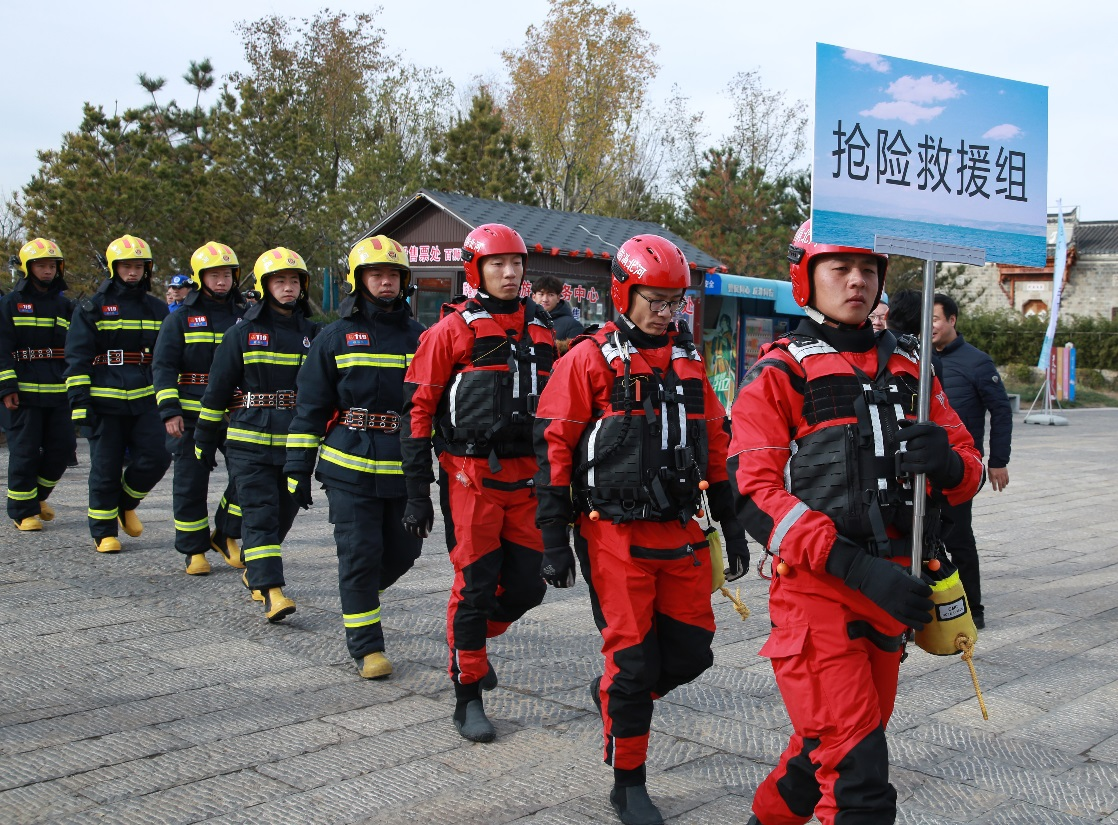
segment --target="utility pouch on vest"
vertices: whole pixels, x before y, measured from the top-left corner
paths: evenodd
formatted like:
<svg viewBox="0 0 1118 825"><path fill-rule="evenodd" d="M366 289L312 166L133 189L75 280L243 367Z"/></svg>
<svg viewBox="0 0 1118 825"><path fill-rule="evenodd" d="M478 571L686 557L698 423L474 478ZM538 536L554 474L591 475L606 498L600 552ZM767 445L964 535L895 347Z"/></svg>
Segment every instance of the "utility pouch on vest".
<svg viewBox="0 0 1118 825"><path fill-rule="evenodd" d="M971 646L977 641L978 635L969 606L969 602L963 588L956 568L945 560L941 560L940 570L933 572L925 569L923 579L932 589L931 598L934 604L932 621L915 633L915 641L920 648L933 655L947 656L962 653L963 647L960 643L960 636L965 637Z"/></svg>

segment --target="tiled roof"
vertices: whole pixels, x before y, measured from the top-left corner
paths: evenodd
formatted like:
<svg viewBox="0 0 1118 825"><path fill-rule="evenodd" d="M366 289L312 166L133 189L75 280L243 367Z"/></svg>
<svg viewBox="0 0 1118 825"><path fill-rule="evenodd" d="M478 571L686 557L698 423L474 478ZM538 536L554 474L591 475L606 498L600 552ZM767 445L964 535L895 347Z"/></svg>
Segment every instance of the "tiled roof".
<svg viewBox="0 0 1118 825"><path fill-rule="evenodd" d="M597 257L613 256L618 246L630 237L641 234L657 234L668 238L678 245L690 262L700 269L725 271L719 261L658 224L553 210L513 203L475 198L463 195L422 189L408 202L380 222L372 231L389 222L396 214L413 206L416 200L425 199L448 211L471 229L484 223L501 223L513 227L521 234L530 250L538 244L545 251L558 247L562 256L574 252L585 257L587 248Z"/></svg>
<svg viewBox="0 0 1118 825"><path fill-rule="evenodd" d="M1096 222L1080 222L1076 228L1075 239L1078 255L1118 253L1118 221L1098 221Z"/></svg>

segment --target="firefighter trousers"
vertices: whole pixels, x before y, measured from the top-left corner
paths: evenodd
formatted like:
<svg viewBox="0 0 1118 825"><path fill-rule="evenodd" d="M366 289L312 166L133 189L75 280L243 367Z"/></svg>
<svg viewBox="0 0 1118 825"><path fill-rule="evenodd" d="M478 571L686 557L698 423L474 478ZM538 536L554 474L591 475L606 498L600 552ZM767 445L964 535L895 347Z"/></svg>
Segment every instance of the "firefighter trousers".
<svg viewBox="0 0 1118 825"><path fill-rule="evenodd" d="M242 513L241 529L242 541L242 554L247 570L247 578L251 589L258 590L284 586L281 544L293 524L298 508L288 491L282 465L272 464L258 453L238 449L227 444L226 459L237 493Z"/></svg>
<svg viewBox="0 0 1118 825"><path fill-rule="evenodd" d="M194 429L187 426L182 437L176 438L168 435L165 441L173 459L173 509L175 528L175 549L185 555L204 554L210 547L210 536L208 512L208 487L211 473L207 466L195 457ZM225 537L241 538L240 509L237 504L236 489L232 473L228 473L227 485L214 516L215 531ZM225 448L223 440L218 448L225 454Z"/></svg>
<svg viewBox="0 0 1118 825"><path fill-rule="evenodd" d="M450 650L449 673L453 681L464 686L481 680L489 670L485 639L503 634L513 622L541 603L547 587L540 575L543 548L541 533L535 525L536 500L530 483L537 466L532 458L501 458L502 469L496 476L488 472L485 459L464 459L444 453L440 458L449 477L447 493L456 543L450 555L455 574L447 608L447 637Z"/></svg>
<svg viewBox="0 0 1118 825"><path fill-rule="evenodd" d="M794 732L776 767L760 785L752 801L756 820L765 825L802 825L815 816L822 825L892 825L896 816L896 791L890 783L885 729L894 706L901 654L901 636L891 636L880 629L879 617L869 617L824 593L798 592L791 594L777 581L770 597L770 617L775 626L760 653L770 659Z"/></svg>
<svg viewBox="0 0 1118 825"><path fill-rule="evenodd" d="M88 521L92 537L96 540L118 535L118 517L122 512L135 509L140 502L163 477L171 462L171 456L164 447L165 429L154 407L138 415L98 414L96 426L89 439L91 463L88 480L89 498ZM130 458L127 468L123 467L126 450Z"/></svg>
<svg viewBox="0 0 1118 825"><path fill-rule="evenodd" d="M590 589L592 610L601 635L605 667L599 686L604 734L604 761L616 769L633 770L645 764L654 700L697 677L713 664L712 643L715 627L710 595L712 577L710 555L701 529L695 521L683 528L676 522L655 525L666 534L678 533L679 545L674 549L648 549L632 542L632 526L582 518L575 534L575 549Z"/></svg>
<svg viewBox="0 0 1118 825"><path fill-rule="evenodd" d="M39 502L47 499L56 484L63 474L76 445L75 433L68 406L63 405L51 407L22 406L10 412L10 422L7 433L9 450L7 515L17 521L40 514Z"/></svg>
<svg viewBox="0 0 1118 825"><path fill-rule="evenodd" d="M343 489L326 487L329 504L329 519L333 526L338 559L339 590L348 651L354 659L386 649L381 622L381 594L412 568L420 554L422 541L404 530L402 520L407 501L406 497L389 499L360 495Z"/></svg>

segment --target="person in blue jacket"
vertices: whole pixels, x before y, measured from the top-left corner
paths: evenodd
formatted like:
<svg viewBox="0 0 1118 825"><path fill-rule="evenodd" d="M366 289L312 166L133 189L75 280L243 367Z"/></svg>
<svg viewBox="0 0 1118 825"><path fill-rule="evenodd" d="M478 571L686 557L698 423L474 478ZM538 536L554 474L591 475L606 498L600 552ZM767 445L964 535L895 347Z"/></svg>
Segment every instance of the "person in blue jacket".
<svg viewBox="0 0 1118 825"><path fill-rule="evenodd" d="M385 678L392 673L381 622L381 594L410 569L420 554L422 540L404 528L402 520L407 504L400 445L405 373L425 327L412 318L408 302L411 274L406 251L393 239L380 235L362 240L351 250L346 284L350 293L341 306L339 319L325 328L315 340L299 377L296 414L288 432L286 472L289 490L304 509L312 504L311 472L325 487L337 550L339 586L347 646L363 679Z"/></svg>
<svg viewBox="0 0 1118 825"><path fill-rule="evenodd" d="M987 478L995 492L1001 492L1009 483L1008 465L1011 451L1012 409L1003 383L990 356L967 342L956 330L959 309L956 302L946 294L936 293L932 324L932 342L938 354L937 371L948 401L970 433L980 454L984 454L986 413L990 413L990 434ZM982 600L979 557L972 526L972 500L946 508L942 514L948 526L944 536L945 545L958 571L977 629L985 628L984 607Z"/></svg>

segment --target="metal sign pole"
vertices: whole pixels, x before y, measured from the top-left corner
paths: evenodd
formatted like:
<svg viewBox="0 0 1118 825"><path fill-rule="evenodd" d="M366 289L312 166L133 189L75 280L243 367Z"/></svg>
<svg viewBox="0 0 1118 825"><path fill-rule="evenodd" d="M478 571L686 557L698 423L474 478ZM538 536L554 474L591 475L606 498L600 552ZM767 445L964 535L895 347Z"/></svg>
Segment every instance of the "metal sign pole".
<svg viewBox="0 0 1118 825"><path fill-rule="evenodd" d="M937 262L961 263L980 266L985 264L985 250L976 248L876 235L874 249L878 253L897 254L924 260L920 347L920 376L917 407L917 421L924 422L929 420L932 380L932 317L934 310L935 282L935 268ZM926 476L921 473L913 477L913 510L911 571L914 576L920 576L923 544L924 520L926 508Z"/></svg>

